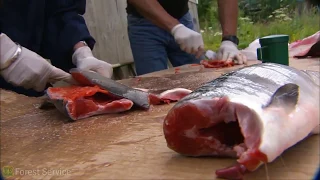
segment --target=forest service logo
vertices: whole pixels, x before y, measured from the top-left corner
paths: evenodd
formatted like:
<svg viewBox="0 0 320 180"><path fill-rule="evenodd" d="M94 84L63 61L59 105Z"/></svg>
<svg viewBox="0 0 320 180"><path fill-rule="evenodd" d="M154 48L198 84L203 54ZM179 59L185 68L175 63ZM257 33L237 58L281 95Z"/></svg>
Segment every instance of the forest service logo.
<svg viewBox="0 0 320 180"><path fill-rule="evenodd" d="M10 177L14 175L14 168L11 166L4 166L2 169L2 173L4 177Z"/></svg>

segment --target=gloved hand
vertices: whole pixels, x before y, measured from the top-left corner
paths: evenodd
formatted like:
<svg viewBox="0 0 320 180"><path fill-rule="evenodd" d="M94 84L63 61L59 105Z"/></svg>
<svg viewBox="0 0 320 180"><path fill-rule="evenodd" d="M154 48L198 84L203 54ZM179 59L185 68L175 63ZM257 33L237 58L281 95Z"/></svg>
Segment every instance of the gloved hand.
<svg viewBox="0 0 320 180"><path fill-rule="evenodd" d="M179 24L172 28L171 33L174 37L175 41L179 44L181 49L186 52L190 54L194 54L198 58L201 56L204 51L204 43L201 34L188 28L182 24Z"/></svg>
<svg viewBox="0 0 320 180"><path fill-rule="evenodd" d="M64 72L64 71L53 66L46 60L34 52L33 52L26 48L22 47L21 53L16 60L11 63L8 61L14 54L18 47L6 34L2 33L0 36L0 53L1 75L7 82L12 84L16 86L21 86L27 89L33 89L37 91L43 91L48 83L54 83L58 81L63 80L72 84L74 81L72 77L69 73ZM7 69L4 65L8 64Z"/></svg>
<svg viewBox="0 0 320 180"><path fill-rule="evenodd" d="M112 77L113 71L112 65L104 61L98 59L93 56L91 49L87 46L82 46L84 47L77 48L72 57L73 64L77 66L77 68L85 70L90 70L98 73L105 77L110 78Z"/></svg>
<svg viewBox="0 0 320 180"><path fill-rule="evenodd" d="M217 59L222 60L230 61L234 61L237 64L246 64L247 62L247 57L238 50L237 45L230 41L223 41L221 44L217 54Z"/></svg>

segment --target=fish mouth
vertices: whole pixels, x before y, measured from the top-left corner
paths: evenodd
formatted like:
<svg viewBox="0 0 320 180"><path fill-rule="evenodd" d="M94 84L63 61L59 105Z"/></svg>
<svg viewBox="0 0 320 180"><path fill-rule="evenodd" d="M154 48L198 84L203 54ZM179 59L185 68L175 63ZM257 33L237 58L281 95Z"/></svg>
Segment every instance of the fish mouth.
<svg viewBox="0 0 320 180"><path fill-rule="evenodd" d="M255 111L242 104L232 102L226 97L220 97L218 98L204 99L190 100L176 105L168 114L165 119L163 128L168 147L173 150L182 155L195 157L204 156L227 157L238 158L238 164L226 169L219 170L215 173L223 178L237 178L247 170L255 169L261 162L261 157L256 158L256 154L259 154L258 149L260 143L262 128L261 121Z"/></svg>

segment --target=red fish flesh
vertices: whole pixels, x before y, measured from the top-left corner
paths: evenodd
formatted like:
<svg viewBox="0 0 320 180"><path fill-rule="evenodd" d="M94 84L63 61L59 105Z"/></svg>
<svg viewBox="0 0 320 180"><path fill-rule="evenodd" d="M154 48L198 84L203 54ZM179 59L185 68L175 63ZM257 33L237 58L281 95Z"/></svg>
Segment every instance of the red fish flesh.
<svg viewBox="0 0 320 180"><path fill-rule="evenodd" d="M314 57L320 57L320 31L317 32L317 33L301 40L294 42L289 45L289 56L292 57L305 57L309 56Z"/></svg>
<svg viewBox="0 0 320 180"><path fill-rule="evenodd" d="M129 100L125 99L121 99L111 94L107 91L102 89L97 86L90 86L84 87L70 86L72 87L54 88L48 88L47 93L50 100L55 104L58 109L62 111L66 114L73 120L81 119L96 115L102 114L115 113L123 112L129 110L133 106L133 102Z"/></svg>
<svg viewBox="0 0 320 180"><path fill-rule="evenodd" d="M230 67L234 66L234 63L232 62L228 62L221 60L202 60L200 63L206 68L219 68Z"/></svg>
<svg viewBox="0 0 320 180"><path fill-rule="evenodd" d="M221 169L216 171L216 175L220 178L233 179L241 179L246 171L254 171L263 164L272 162L286 150L305 138L314 133L319 133L319 72L307 71L301 71L291 67L278 64L265 63L245 67L231 72L221 76L214 80L205 84L188 95L175 104L173 108L169 111L164 121L163 130L168 147L178 153L188 156L209 156L230 157L237 158L238 162L230 167Z"/></svg>
<svg viewBox="0 0 320 180"><path fill-rule="evenodd" d="M105 114L118 113L130 110L133 107L134 103L130 100L114 95L106 90L103 89L98 86L73 86L69 87L49 87L46 93L50 100L55 106L59 110L73 120L77 120L97 115ZM149 93L149 98L150 104L155 105L177 101L189 94L191 91L187 89L179 88L168 90L158 95ZM147 89L135 88L136 89L147 92Z"/></svg>

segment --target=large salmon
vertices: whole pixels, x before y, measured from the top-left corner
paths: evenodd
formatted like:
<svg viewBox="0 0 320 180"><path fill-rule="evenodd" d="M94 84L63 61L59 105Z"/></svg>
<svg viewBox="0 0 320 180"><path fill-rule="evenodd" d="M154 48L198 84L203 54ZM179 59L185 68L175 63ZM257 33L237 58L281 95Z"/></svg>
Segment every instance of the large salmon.
<svg viewBox="0 0 320 180"><path fill-rule="evenodd" d="M163 128L168 147L180 154L188 156L220 156L237 158L238 163L230 167L215 171L216 175L221 178L233 179L242 178L245 171L255 171L260 165L273 161L287 149L312 134L319 133L319 72L298 70L292 67L278 64L268 63L263 63L242 68L226 74L212 81L207 83L179 101L168 113L165 119Z"/></svg>

